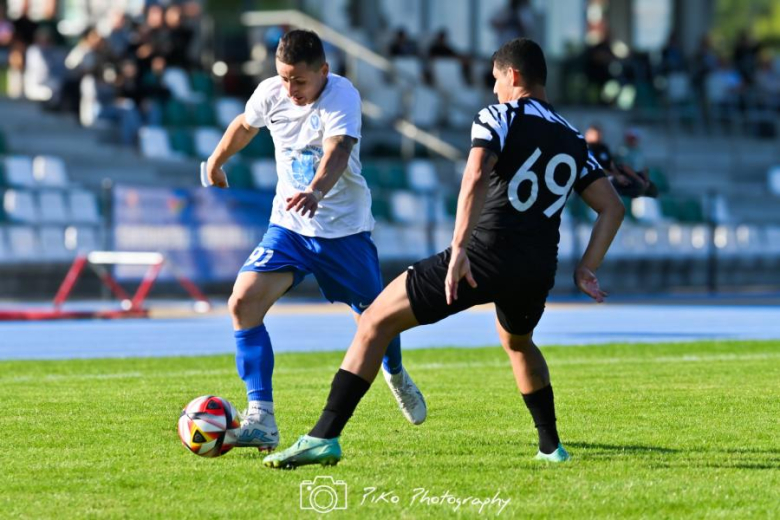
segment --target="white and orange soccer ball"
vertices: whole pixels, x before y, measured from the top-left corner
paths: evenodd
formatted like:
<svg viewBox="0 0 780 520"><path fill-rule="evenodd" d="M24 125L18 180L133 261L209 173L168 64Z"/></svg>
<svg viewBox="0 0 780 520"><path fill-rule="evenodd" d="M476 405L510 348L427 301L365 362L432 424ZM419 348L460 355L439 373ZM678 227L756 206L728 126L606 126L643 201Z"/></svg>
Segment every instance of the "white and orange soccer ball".
<svg viewBox="0 0 780 520"><path fill-rule="evenodd" d="M194 399L183 409L178 422L178 434L184 446L197 455L205 457L218 457L228 452L234 447L240 425L240 420L237 410L228 400L217 396L207 395Z"/></svg>

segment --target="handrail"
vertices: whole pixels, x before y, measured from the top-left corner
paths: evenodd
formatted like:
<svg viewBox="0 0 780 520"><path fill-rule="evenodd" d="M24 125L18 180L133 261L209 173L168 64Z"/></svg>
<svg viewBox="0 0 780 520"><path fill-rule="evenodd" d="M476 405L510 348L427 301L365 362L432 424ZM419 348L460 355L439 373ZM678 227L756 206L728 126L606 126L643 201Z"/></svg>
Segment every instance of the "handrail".
<svg viewBox="0 0 780 520"><path fill-rule="evenodd" d="M295 10L282 10L278 11L263 11L247 12L241 15L241 22L247 26L291 25L308 29L315 31L323 39L338 47L351 57L364 61L384 72L397 73L392 62L383 56L347 37L312 17ZM417 126L405 118L400 118L393 123L393 128L403 136L416 142L438 155L452 161L459 161L463 159L463 155L460 150L433 134ZM381 116L382 108L365 100L363 100L363 113L372 118L377 118ZM410 79L402 75L397 75L408 82L413 83Z"/></svg>

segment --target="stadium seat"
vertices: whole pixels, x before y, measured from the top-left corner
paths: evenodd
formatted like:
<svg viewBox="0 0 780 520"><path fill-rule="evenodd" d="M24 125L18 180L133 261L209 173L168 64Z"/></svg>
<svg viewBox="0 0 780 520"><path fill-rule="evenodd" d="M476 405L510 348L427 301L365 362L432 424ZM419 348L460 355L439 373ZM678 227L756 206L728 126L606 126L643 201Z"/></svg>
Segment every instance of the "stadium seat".
<svg viewBox="0 0 780 520"><path fill-rule="evenodd" d="M396 70L401 77L412 80L416 84L421 83L423 78L423 69L421 60L415 56L402 56L393 58L393 64Z"/></svg>
<svg viewBox="0 0 780 520"><path fill-rule="evenodd" d="M217 124L222 128L226 128L236 117L244 112L244 105L240 100L233 98L221 98L216 100L215 108Z"/></svg>
<svg viewBox="0 0 780 520"><path fill-rule="evenodd" d="M652 224L662 222L664 219L660 205L657 199L645 197L639 197L641 198L629 199L630 203L625 207L630 208L630 212L637 221L643 223Z"/></svg>
<svg viewBox="0 0 780 520"><path fill-rule="evenodd" d="M192 106L192 119L194 124L198 126L214 126L216 123L216 117L215 112L210 102L202 102Z"/></svg>
<svg viewBox="0 0 780 520"><path fill-rule="evenodd" d="M426 215L427 213L424 199L420 195L407 191L398 190L392 193L390 197L390 202L392 209L393 220L405 224L421 224L427 222Z"/></svg>
<svg viewBox="0 0 780 520"><path fill-rule="evenodd" d="M5 154L7 153L8 149L6 140L5 135L1 130L0 132L0 155Z"/></svg>
<svg viewBox="0 0 780 520"><path fill-rule="evenodd" d="M591 208L578 196L571 196L566 204L570 211L572 217L578 222L593 223L597 217L595 211Z"/></svg>
<svg viewBox="0 0 780 520"><path fill-rule="evenodd" d="M355 83L358 88L361 92L367 92L375 88L383 86L386 83L385 78L385 73L372 65L362 60L356 60Z"/></svg>
<svg viewBox="0 0 780 520"><path fill-rule="evenodd" d="M7 241L6 235L6 231L4 227L0 227L0 264L9 260L11 253Z"/></svg>
<svg viewBox="0 0 780 520"><path fill-rule="evenodd" d="M10 257L11 261L26 261L39 259L40 249L38 240L34 228L30 226L11 226L7 228Z"/></svg>
<svg viewBox="0 0 780 520"><path fill-rule="evenodd" d="M377 221L392 222L392 214L389 202L384 194L380 191L374 191L372 194L372 214Z"/></svg>
<svg viewBox="0 0 780 520"><path fill-rule="evenodd" d="M33 163L31 158L26 156L7 156L4 161L4 165L5 183L10 186L31 188L36 186L35 178L33 174Z"/></svg>
<svg viewBox="0 0 780 520"><path fill-rule="evenodd" d="M3 195L3 209L6 216L10 221L26 223L36 223L39 219L39 212L32 193L33 192L13 189L7 189Z"/></svg>
<svg viewBox="0 0 780 520"><path fill-rule="evenodd" d="M193 91L189 78L186 72L182 69L174 67L169 67L164 72L162 78L162 82L171 92L176 99L186 102L199 102L204 100L203 94Z"/></svg>
<svg viewBox="0 0 780 520"><path fill-rule="evenodd" d="M431 161L425 160L413 160L408 164L407 171L407 179L411 188L419 192L430 192L435 190L441 186L437 178L435 165Z"/></svg>
<svg viewBox="0 0 780 520"><path fill-rule="evenodd" d="M167 126L171 127L182 126L191 126L194 122L187 105L179 99L170 99L165 102L163 110L163 123Z"/></svg>
<svg viewBox="0 0 780 520"><path fill-rule="evenodd" d="M97 199L94 193L80 189L75 189L68 192L68 204L70 211L72 221L77 223L100 224L100 216Z"/></svg>
<svg viewBox="0 0 780 520"><path fill-rule="evenodd" d="M245 163L241 161L235 161L226 166L226 173L228 176L229 184L232 188L243 189L254 189L253 175L249 166Z"/></svg>
<svg viewBox="0 0 780 520"><path fill-rule="evenodd" d="M194 134L194 147L196 156L201 159L207 159L212 154L222 137L222 133L214 127L200 127L195 129Z"/></svg>
<svg viewBox="0 0 780 520"><path fill-rule="evenodd" d="M363 163L361 172L367 183L370 188L378 188L380 185L381 167L379 163L370 160Z"/></svg>
<svg viewBox="0 0 780 520"><path fill-rule="evenodd" d="M201 94L207 98L212 98L214 93L214 84L211 77L207 72L195 70L191 72L190 77L193 91Z"/></svg>
<svg viewBox="0 0 780 520"><path fill-rule="evenodd" d="M62 191L40 191L38 195L40 221L43 223L53 223L64 224L69 221L68 215L66 209L65 199Z"/></svg>
<svg viewBox="0 0 780 520"><path fill-rule="evenodd" d="M246 157L254 159L261 158L274 158L274 147L273 140L270 133L267 129L261 129L260 131L240 153Z"/></svg>
<svg viewBox="0 0 780 520"><path fill-rule="evenodd" d="M381 111L377 120L381 122L390 122L395 120L402 115L402 99L400 90L396 87L391 85L380 85L371 88L370 90L365 91L365 100L376 105Z"/></svg>
<svg viewBox="0 0 780 520"><path fill-rule="evenodd" d="M769 189L771 193L777 196L780 196L780 166L773 166L769 171L767 177Z"/></svg>
<svg viewBox="0 0 780 520"><path fill-rule="evenodd" d="M262 160L257 160L252 162L251 169L252 177L256 188L264 190L274 190L277 184L278 180L275 161L264 159Z"/></svg>
<svg viewBox="0 0 780 520"><path fill-rule="evenodd" d="M189 130L182 128L173 128L168 131L171 149L182 156L195 157L195 152L193 140Z"/></svg>
<svg viewBox="0 0 780 520"><path fill-rule="evenodd" d="M440 116L441 100L439 94L433 89L420 85L413 91L413 98L410 117L412 123L423 128L429 128L434 126L438 123Z"/></svg>
<svg viewBox="0 0 780 520"><path fill-rule="evenodd" d="M63 261L73 257L73 252L68 250L65 246L64 228L60 227L45 226L40 228L38 235L41 248L40 255L41 260L57 261Z"/></svg>
<svg viewBox="0 0 780 520"><path fill-rule="evenodd" d="M59 157L47 156L38 156L33 159L33 175L36 182L39 186L55 188L65 188L69 183L66 166L63 160Z"/></svg>
<svg viewBox="0 0 780 520"><path fill-rule="evenodd" d="M382 188L394 190L403 190L409 188L406 172L403 164L396 161L387 161L382 163L379 172L379 183Z"/></svg>
<svg viewBox="0 0 780 520"><path fill-rule="evenodd" d="M101 249L97 231L95 227L70 226L65 229L64 237L64 241L66 249L73 252L82 253L86 253Z"/></svg>
<svg viewBox="0 0 780 520"><path fill-rule="evenodd" d="M668 193L670 189L668 180L662 170L655 168L649 168L648 176L651 181L655 184L658 189L659 193Z"/></svg>
<svg viewBox="0 0 780 520"><path fill-rule="evenodd" d="M440 88L445 88L450 91L466 89L470 88L464 79L463 74L463 67L461 61L457 58L449 58L439 57L431 60L431 65L435 84Z"/></svg>
<svg viewBox="0 0 780 520"><path fill-rule="evenodd" d="M141 152L144 157L156 159L174 159L181 156L172 150L167 131L164 128L155 126L144 126L139 131L139 144Z"/></svg>

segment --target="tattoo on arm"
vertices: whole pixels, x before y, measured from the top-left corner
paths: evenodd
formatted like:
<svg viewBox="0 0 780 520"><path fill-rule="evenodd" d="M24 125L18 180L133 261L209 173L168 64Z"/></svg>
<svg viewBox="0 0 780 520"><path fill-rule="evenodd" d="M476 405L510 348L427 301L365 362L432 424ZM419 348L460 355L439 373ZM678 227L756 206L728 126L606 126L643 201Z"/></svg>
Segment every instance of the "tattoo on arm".
<svg viewBox="0 0 780 520"><path fill-rule="evenodd" d="M341 135L335 136L326 139L326 143L333 145L334 149L342 152L348 155L351 153L353 147L358 140L354 138L346 135Z"/></svg>

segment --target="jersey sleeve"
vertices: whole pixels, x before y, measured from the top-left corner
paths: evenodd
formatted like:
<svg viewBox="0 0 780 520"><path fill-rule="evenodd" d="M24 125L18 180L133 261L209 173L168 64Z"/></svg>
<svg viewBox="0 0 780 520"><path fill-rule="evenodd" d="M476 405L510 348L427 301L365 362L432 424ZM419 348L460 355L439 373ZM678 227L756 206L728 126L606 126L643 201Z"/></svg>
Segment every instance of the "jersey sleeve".
<svg viewBox="0 0 780 520"><path fill-rule="evenodd" d="M492 105L481 110L474 119L471 132L471 148L486 148L499 155L503 149L509 129L510 124L509 115L506 105Z"/></svg>
<svg viewBox="0 0 780 520"><path fill-rule="evenodd" d="M579 195L593 182L601 178L607 177L598 162L588 149L585 166L581 170L574 184L574 189Z"/></svg>
<svg viewBox="0 0 780 520"><path fill-rule="evenodd" d="M323 127L323 139L343 135L349 136L357 139L361 139L361 100L358 91L354 88L345 88L329 99L327 105L323 106L321 116Z"/></svg>
<svg viewBox="0 0 780 520"><path fill-rule="evenodd" d="M269 92L268 85L265 81L260 83L246 104L244 112L244 116L247 123L251 126L257 128L267 127L266 116Z"/></svg>

